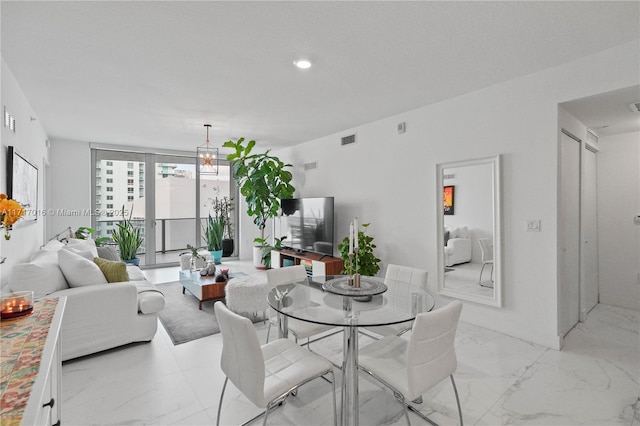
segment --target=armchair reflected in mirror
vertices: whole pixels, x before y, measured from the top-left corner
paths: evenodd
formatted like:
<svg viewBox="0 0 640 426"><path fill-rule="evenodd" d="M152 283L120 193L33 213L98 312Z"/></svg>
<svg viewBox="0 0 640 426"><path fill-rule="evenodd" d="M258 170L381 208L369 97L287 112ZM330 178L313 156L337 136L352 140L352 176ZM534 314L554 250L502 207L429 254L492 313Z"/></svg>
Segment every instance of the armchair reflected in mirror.
<svg viewBox="0 0 640 426"><path fill-rule="evenodd" d="M437 209L438 260L439 268L438 289L441 294L495 306L501 306L500 191L500 156L440 164L437 165Z"/></svg>

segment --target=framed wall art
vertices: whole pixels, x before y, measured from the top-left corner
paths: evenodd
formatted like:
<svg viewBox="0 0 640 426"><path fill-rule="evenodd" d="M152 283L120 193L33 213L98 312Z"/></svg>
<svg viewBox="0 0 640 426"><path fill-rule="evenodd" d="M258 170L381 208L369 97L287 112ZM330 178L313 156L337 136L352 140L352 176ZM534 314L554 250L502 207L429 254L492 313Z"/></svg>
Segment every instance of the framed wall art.
<svg viewBox="0 0 640 426"><path fill-rule="evenodd" d="M38 188L38 168L30 162L23 156L15 150L14 146L9 146L7 154L7 196L11 199L18 201L26 210L35 212L37 210ZM21 222L29 222L37 220L37 214L27 214L22 217Z"/></svg>
<svg viewBox="0 0 640 426"><path fill-rule="evenodd" d="M443 186L443 199L444 215L454 215L454 192L455 186Z"/></svg>

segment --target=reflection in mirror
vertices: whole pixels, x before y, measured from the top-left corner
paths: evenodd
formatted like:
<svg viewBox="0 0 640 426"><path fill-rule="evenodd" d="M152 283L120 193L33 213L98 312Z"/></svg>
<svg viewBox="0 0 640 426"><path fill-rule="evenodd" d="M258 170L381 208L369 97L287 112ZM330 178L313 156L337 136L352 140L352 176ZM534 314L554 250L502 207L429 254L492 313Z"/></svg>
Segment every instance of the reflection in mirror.
<svg viewBox="0 0 640 426"><path fill-rule="evenodd" d="M501 307L500 186L500 156L485 158L437 165L438 231L438 254L439 274L438 287L441 294Z"/></svg>

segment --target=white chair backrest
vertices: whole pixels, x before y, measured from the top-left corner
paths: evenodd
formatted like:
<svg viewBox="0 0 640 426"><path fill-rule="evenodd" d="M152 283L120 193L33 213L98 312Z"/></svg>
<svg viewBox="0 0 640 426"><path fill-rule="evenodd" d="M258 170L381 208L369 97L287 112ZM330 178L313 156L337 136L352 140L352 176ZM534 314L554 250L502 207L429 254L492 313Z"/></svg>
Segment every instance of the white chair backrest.
<svg viewBox="0 0 640 426"><path fill-rule="evenodd" d="M407 352L407 370L409 387L415 395L420 395L450 375L454 373L457 367L457 360L454 345L457 326L463 304L459 301L454 301L434 311L418 314L415 319Z"/></svg>
<svg viewBox="0 0 640 426"><path fill-rule="evenodd" d="M303 265L297 265L267 270L267 279L268 283L271 288L281 285L304 281L307 279L306 270ZM293 291L296 291L295 303L287 306L290 310L301 308L309 305L310 293L309 288L296 286Z"/></svg>
<svg viewBox="0 0 640 426"><path fill-rule="evenodd" d="M493 254L492 243L490 238L479 238L478 241L480 246L482 258L482 262L487 262L493 260Z"/></svg>
<svg viewBox="0 0 640 426"><path fill-rule="evenodd" d="M220 327L223 343L221 362L221 368L230 381L250 400L259 407L266 407L267 402L264 396L265 366L260 344L253 325L249 319L241 316L229 310L222 302L218 301L214 306L216 317Z"/></svg>
<svg viewBox="0 0 640 426"><path fill-rule="evenodd" d="M297 265L293 266L289 266L280 268L272 269L267 270L267 278L269 286L272 287L276 285L291 283L306 280L307 276L305 267L302 265Z"/></svg>
<svg viewBox="0 0 640 426"><path fill-rule="evenodd" d="M412 284L413 285L418 286L426 290L427 286L428 272L424 270L415 268L392 264L388 264L385 276L385 281L390 280L394 280Z"/></svg>

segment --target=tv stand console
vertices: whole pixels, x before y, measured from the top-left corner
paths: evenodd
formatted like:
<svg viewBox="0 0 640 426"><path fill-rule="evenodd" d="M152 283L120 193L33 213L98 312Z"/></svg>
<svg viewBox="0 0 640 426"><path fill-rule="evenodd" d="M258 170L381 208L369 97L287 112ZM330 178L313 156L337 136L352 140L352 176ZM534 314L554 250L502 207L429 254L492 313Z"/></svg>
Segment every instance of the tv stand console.
<svg viewBox="0 0 640 426"><path fill-rule="evenodd" d="M301 252L289 249L283 249L278 251L274 250L271 253L271 264L273 268L282 268L285 260L292 261L294 265L304 264L308 276L317 276L336 275L341 274L344 266L343 260L329 255L310 252Z"/></svg>

